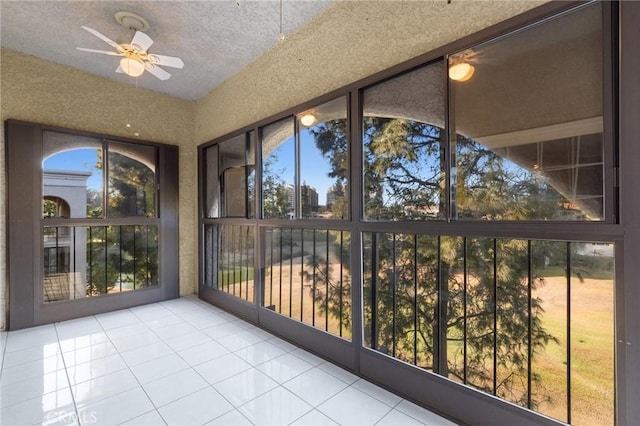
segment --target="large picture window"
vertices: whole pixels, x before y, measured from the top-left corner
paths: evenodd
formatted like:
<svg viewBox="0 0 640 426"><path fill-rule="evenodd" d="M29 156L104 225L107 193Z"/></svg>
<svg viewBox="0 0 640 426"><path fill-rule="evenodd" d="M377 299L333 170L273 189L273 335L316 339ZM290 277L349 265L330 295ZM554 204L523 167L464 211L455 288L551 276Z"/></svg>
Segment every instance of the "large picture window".
<svg viewBox="0 0 640 426"><path fill-rule="evenodd" d="M152 146L129 144L50 131L44 131L43 136L43 228L44 265L43 294L45 303L82 298L155 286L159 284L157 205L157 148ZM78 219L89 219L98 221L95 225L85 226ZM127 223L112 223L117 219L127 219Z"/></svg>
<svg viewBox="0 0 640 426"><path fill-rule="evenodd" d="M605 219L603 116L602 20L601 5L593 5L449 56L451 88L455 99L454 123L457 136L455 154L455 218L494 220L549 220L600 221ZM465 66L470 67L467 76L455 76L455 71Z"/></svg>
<svg viewBox="0 0 640 426"><path fill-rule="evenodd" d="M444 97L445 87L442 77L444 63L439 61L364 90L363 119L363 203L364 218L368 220L418 220L443 219L447 217L445 176L446 166L443 150L445 138L444 125Z"/></svg>

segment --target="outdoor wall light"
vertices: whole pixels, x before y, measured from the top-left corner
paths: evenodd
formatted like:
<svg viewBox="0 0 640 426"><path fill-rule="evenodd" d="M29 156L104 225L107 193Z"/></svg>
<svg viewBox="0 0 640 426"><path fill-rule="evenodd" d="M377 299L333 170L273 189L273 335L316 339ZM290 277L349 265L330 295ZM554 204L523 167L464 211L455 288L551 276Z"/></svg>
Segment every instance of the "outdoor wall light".
<svg viewBox="0 0 640 426"><path fill-rule="evenodd" d="M309 127L315 124L317 120L317 119L313 114L309 113L305 113L305 114L301 116L300 120L301 124L307 127Z"/></svg>
<svg viewBox="0 0 640 426"><path fill-rule="evenodd" d="M464 62L460 62L455 64L454 64L449 67L449 79L456 81L463 82L467 81L473 76L475 69L471 64Z"/></svg>
<svg viewBox="0 0 640 426"><path fill-rule="evenodd" d="M123 57L120 61L120 67L124 73L132 77L137 77L141 75L144 71L144 65L140 62L134 59Z"/></svg>

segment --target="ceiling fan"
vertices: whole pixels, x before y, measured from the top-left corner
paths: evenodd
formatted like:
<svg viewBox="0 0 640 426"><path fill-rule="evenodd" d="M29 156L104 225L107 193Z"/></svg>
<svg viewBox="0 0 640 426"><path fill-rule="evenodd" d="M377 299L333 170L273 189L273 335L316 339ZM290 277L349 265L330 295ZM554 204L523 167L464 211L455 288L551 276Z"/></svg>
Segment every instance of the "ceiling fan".
<svg viewBox="0 0 640 426"><path fill-rule="evenodd" d="M77 47L81 51L122 57L116 72L120 73L124 73L132 77L137 77L143 74L145 70L156 77L161 80L166 80L170 78L171 74L160 67L160 65L180 69L184 67L184 63L180 58L176 57L147 53L154 41L148 35L141 31L136 31L133 38L129 44L119 44L113 41L99 32L86 26L82 26L83 29L104 41L114 48L116 51L107 51Z"/></svg>

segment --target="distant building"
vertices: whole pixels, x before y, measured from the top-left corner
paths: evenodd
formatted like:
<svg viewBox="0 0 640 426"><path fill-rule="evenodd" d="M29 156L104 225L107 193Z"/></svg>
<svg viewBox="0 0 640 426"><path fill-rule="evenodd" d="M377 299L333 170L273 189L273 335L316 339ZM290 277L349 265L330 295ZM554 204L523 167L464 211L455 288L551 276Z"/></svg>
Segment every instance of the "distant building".
<svg viewBox="0 0 640 426"><path fill-rule="evenodd" d="M318 201L319 199L318 194L315 188L305 184L301 185L301 190L302 204L303 210L317 211L319 205Z"/></svg>
<svg viewBox="0 0 640 426"><path fill-rule="evenodd" d="M67 300L86 297L86 240L86 227L45 227L44 234L44 284L43 289L45 301ZM91 172L86 172L55 170L44 170L43 175L43 201L48 207L45 211L45 217L85 218L87 211L87 180L91 176Z"/></svg>
<svg viewBox="0 0 640 426"><path fill-rule="evenodd" d="M314 187L305 184L301 185L300 196L303 215L305 215L311 212L317 212L319 205L319 197L317 191ZM287 206L289 213L289 218L295 218L297 209L297 193L293 184L285 184L284 187L286 194L288 204Z"/></svg>

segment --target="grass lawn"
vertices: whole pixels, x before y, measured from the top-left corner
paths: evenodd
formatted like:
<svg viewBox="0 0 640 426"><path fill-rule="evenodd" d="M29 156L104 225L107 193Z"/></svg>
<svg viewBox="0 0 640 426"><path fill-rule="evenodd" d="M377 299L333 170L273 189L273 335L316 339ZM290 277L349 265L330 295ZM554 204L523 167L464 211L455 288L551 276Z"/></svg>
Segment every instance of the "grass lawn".
<svg viewBox="0 0 640 426"><path fill-rule="evenodd" d="M572 424L583 425L600 425L613 424L614 384L614 355L613 280L587 279L582 282L572 278L570 323L571 333L571 378ZM544 394L551 396L551 401L542 403L539 407L538 411L562 420L567 421L567 305L566 278L562 276L552 277L546 276L545 285L535 291L534 295L540 298L545 311L542 317L543 327L558 339L558 343L551 343L534 357L533 371L541 376L541 383L536 390L539 395Z"/></svg>

